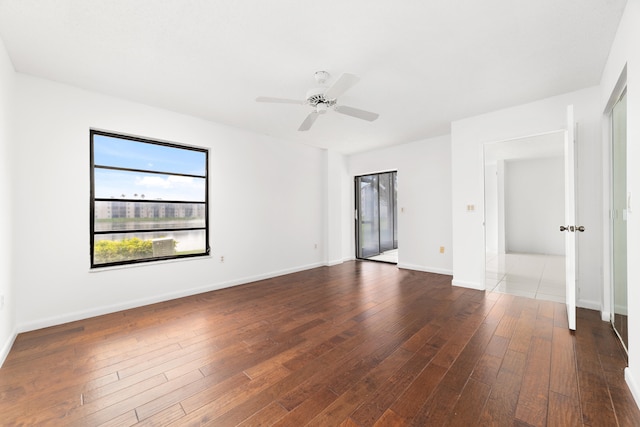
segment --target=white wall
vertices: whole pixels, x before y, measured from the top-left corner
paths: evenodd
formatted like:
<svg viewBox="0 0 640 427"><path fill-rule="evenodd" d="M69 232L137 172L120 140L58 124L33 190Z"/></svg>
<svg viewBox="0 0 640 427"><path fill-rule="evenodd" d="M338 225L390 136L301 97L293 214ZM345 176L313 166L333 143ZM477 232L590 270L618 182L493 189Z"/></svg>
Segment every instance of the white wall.
<svg viewBox="0 0 640 427"><path fill-rule="evenodd" d="M14 286L12 275L12 236L11 207L13 203L12 198L12 180L13 162L11 156L12 148L14 144L12 128L13 98L14 80L15 72L6 52L4 44L0 38L0 298L4 299L3 305L0 309L0 367L8 353L15 337L16 332Z"/></svg>
<svg viewBox="0 0 640 427"><path fill-rule="evenodd" d="M577 174L578 192L577 213L579 225L584 225L587 231L578 235L578 306L601 309L602 301L601 282L602 239L601 142L601 116L599 106L599 87L594 87L458 121L452 123L452 171L453 267L453 285L484 289L484 276L483 181L483 158L482 147L484 143L502 141L566 129L566 106L574 104L576 120L579 124L577 148ZM467 205L475 205L475 211L471 213L467 211Z"/></svg>
<svg viewBox="0 0 640 427"><path fill-rule="evenodd" d="M15 148L12 159L15 196L13 227L16 233L13 247L17 304L16 308L18 328L23 331L129 307L218 288L325 264L326 155L322 150L293 144L202 120L18 74L15 108L16 128L12 143ZM89 272L89 131L94 128L210 148L210 240L213 256Z"/></svg>
<svg viewBox="0 0 640 427"><path fill-rule="evenodd" d="M384 171L397 170L398 184L398 267L445 274L452 274L451 211L451 199L450 142L449 135L390 147L352 155L347 158L348 166L350 195L350 205L345 211L345 217L350 218L350 233L345 235L344 248L348 243L350 253L355 254L355 234L353 217L354 201L354 190L353 177L366 174ZM440 245L446 249L443 255L439 251Z"/></svg>
<svg viewBox="0 0 640 427"><path fill-rule="evenodd" d="M564 235L558 231L558 227L564 223L564 160L561 156L548 158L506 160L505 165L505 177L504 182L505 198L505 236L507 253L526 253L556 255L565 255L565 242Z"/></svg>
<svg viewBox="0 0 640 427"><path fill-rule="evenodd" d="M627 232L628 286L627 293L629 318L629 366L624 374L637 403L640 405L640 265L637 261L640 257L640 168L634 165L640 164L640 123L637 119L640 115L640 50L637 43L640 38L640 3L636 0L629 0L607 62L600 85L600 111L605 111L611 99L616 96L616 87L626 66L627 100L627 112L628 116L627 127L627 191L631 193L631 210L627 218ZM607 156L608 135L603 134L603 163L605 168L609 160ZM605 284L610 286L608 265L609 261L608 250L603 256L606 271ZM607 232L608 220L604 219L605 243L609 244L609 236ZM604 174L604 185L608 186L608 175ZM609 295L610 289L607 285L604 295ZM605 123L609 118L605 115L602 118Z"/></svg>
<svg viewBox="0 0 640 427"><path fill-rule="evenodd" d="M352 258L348 256L348 252L344 251L343 246L344 235L349 232L349 225L345 221L345 210L349 207L348 199L344 198L349 196L348 187L344 185L345 179L348 179L345 157L341 154L328 149L325 153L326 157L327 178L326 181L326 211L325 258L327 261L327 265L335 265Z"/></svg>
<svg viewBox="0 0 640 427"><path fill-rule="evenodd" d="M499 249L499 195L503 193L503 189L499 189L498 170L498 162L490 164L485 164L484 174L485 204L484 202L485 212L485 247L487 253L496 254L502 253ZM505 163L501 159L500 162Z"/></svg>

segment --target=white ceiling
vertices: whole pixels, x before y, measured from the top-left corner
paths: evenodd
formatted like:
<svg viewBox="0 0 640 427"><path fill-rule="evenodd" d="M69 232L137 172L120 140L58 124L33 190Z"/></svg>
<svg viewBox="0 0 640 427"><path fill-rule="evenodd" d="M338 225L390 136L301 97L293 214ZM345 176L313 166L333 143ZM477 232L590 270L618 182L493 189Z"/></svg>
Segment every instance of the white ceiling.
<svg viewBox="0 0 640 427"><path fill-rule="evenodd" d="M0 0L0 32L16 71L228 124L300 143L350 153L447 134L451 121L599 84L598 82L626 0L327 0L321 1L293 0ZM313 73L325 69L336 79L344 72L357 74L362 80L337 101L342 104L380 113L378 121L368 122L331 112L319 118L308 133L296 130L309 112L309 106L255 103L256 95L303 99L307 90L315 85Z"/></svg>

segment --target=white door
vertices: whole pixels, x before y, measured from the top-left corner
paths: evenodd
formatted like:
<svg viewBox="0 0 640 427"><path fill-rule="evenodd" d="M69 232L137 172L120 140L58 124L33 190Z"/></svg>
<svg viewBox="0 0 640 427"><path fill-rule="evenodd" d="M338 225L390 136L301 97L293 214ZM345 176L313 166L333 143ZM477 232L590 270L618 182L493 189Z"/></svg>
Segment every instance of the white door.
<svg viewBox="0 0 640 427"><path fill-rule="evenodd" d="M576 233L580 231L584 231L584 228L576 226L575 191L575 126L573 105L567 106L567 130L565 134L565 224L559 229L565 233L566 277L566 301L569 329L576 330Z"/></svg>

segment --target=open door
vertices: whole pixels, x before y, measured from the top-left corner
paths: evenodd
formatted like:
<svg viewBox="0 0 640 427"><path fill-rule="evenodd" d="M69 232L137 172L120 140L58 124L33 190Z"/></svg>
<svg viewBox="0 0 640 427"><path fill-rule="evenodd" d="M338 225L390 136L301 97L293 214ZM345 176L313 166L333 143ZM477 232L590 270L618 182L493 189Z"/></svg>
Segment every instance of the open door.
<svg viewBox="0 0 640 427"><path fill-rule="evenodd" d="M577 250L576 243L576 233L584 231L584 227L580 226L576 226L575 179L575 126L573 105L567 106L567 130L565 136L565 225L560 227L560 231L565 232L565 238L566 276L565 280L566 284L566 303L569 329L576 330L576 254Z"/></svg>

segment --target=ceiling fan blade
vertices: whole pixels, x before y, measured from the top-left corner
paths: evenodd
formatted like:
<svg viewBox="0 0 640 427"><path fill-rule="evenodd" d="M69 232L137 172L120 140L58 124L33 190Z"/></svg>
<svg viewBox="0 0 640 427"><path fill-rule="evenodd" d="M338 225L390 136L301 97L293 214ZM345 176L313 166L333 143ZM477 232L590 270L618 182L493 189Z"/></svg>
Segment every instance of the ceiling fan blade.
<svg viewBox="0 0 640 427"><path fill-rule="evenodd" d="M256 102L278 103L304 105L305 101L281 98L269 97L261 97L263 96L255 98Z"/></svg>
<svg viewBox="0 0 640 427"><path fill-rule="evenodd" d="M343 73L333 84L331 87L329 87L325 93L325 97L328 99L333 99L337 98L357 83L360 79L356 75L347 73Z"/></svg>
<svg viewBox="0 0 640 427"><path fill-rule="evenodd" d="M312 111L306 118L303 122L298 129L298 131L308 131L311 127L319 115L319 113Z"/></svg>
<svg viewBox="0 0 640 427"><path fill-rule="evenodd" d="M375 121L379 116L379 114L359 109L353 107L345 106L335 106L335 111L342 114L369 121Z"/></svg>

